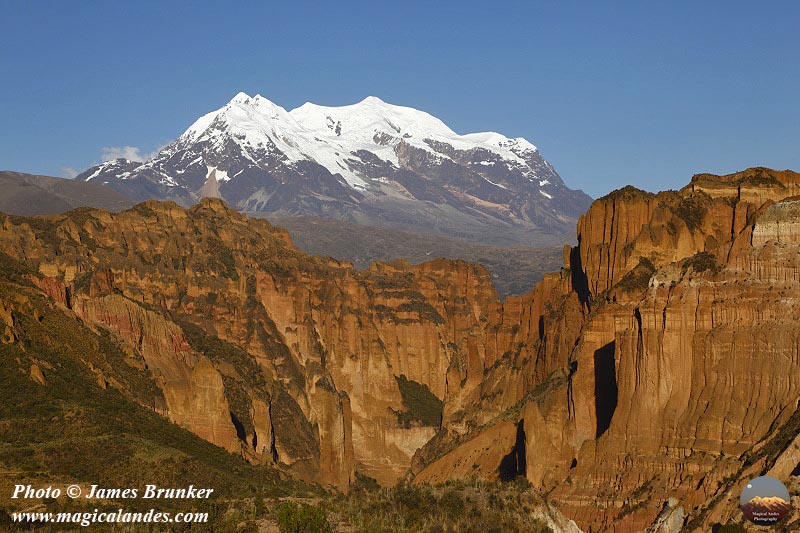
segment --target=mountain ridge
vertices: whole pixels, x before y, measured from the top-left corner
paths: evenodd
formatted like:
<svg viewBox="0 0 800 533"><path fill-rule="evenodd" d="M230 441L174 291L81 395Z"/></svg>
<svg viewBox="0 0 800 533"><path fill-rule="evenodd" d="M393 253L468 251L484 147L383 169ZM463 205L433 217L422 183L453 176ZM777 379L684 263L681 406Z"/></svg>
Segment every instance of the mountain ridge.
<svg viewBox="0 0 800 533"><path fill-rule="evenodd" d="M402 226L392 229L366 226L342 221L312 217L290 216L275 212L250 214L257 217L266 217L272 222L289 230L295 243L302 251L315 255L324 255L351 262L359 269L367 268L372 261L389 261L402 258L416 264L438 257L466 260L486 264L501 297L528 292L544 273L551 271L559 266L563 238L542 235L540 245L536 247L507 246L513 243L513 236L507 233L487 233L486 237L495 241L495 245L476 243L427 233L403 231ZM0 212L28 216L59 214L78 207L103 208L113 212L132 207L136 203L106 186L96 183L6 171L0 171ZM209 187L207 197L215 197L214 190Z"/></svg>
<svg viewBox="0 0 800 533"><path fill-rule="evenodd" d="M130 207L135 203L109 187L95 183L84 183L67 179L3 170L0 175L0 212L18 215L31 215L56 214L79 207L91 207L108 209L110 211L119 211Z"/></svg>
<svg viewBox="0 0 800 533"><path fill-rule="evenodd" d="M429 113L387 103L373 96L348 106L330 107L307 103L289 112L265 98L240 93L222 107L197 119L184 133L145 163L119 159L102 163L78 175L76 179L103 183L138 201L149 199L171 199L187 207L205 195L221 197L236 209L247 212L274 212L318 216L383 227L405 224L423 231L455 236L456 228L509 230L519 245L536 245L536 233L566 235L591 199L582 192L568 189L553 168L529 141L492 132L459 135ZM475 242L490 242L491 237L467 233Z"/></svg>

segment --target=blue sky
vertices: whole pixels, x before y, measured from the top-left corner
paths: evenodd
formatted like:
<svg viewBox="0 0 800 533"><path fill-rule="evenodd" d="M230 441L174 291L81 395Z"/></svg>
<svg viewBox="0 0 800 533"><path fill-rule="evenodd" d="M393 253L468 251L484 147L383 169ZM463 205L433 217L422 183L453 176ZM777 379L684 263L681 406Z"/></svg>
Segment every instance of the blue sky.
<svg viewBox="0 0 800 533"><path fill-rule="evenodd" d="M629 183L650 190L681 187L696 172L725 173L756 165L800 170L800 39L800 3L792 2L444 2L227 3L223 2L7 2L2 5L0 168L59 176L102 160L103 147L133 146L145 154L180 135L198 116L221 106L239 91L261 94L289 110L307 101L328 105L345 105L372 94L392 103L416 107L439 117L459 133L490 130L526 138L536 144L569 185L598 196Z"/></svg>

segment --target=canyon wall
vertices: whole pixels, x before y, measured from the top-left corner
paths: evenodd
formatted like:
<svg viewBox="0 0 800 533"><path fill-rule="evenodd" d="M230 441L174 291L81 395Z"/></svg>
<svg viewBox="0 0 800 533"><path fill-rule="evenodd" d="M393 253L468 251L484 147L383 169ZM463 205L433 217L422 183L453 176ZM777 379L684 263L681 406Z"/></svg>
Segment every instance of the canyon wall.
<svg viewBox="0 0 800 533"><path fill-rule="evenodd" d="M752 169L729 176L698 175L682 191L651 194L628 187L597 200L578 223L578 247L565 253L565 266L558 281L544 280L524 301L529 323L539 321L538 331L521 317L525 346L489 373L475 405L498 402L491 384L500 376L526 375L512 380L520 389L491 420L479 414L469 434L435 440L417 453L417 479L442 478L441 464L453 465L454 476L468 477L459 466L459 457L474 457L475 444L501 434L509 421L519 423L525 442L506 437L502 445L526 455L525 476L586 531L643 531L663 514L686 516L686 530L707 531L715 524L741 518L736 498L746 480L773 470L788 474L800 470L800 456L789 444L800 431L800 326L800 239L796 229L800 215L793 197L800 185L800 173ZM503 470L482 468L479 460L470 475L496 480ZM503 316L514 313L517 302L508 301Z"/></svg>
<svg viewBox="0 0 800 533"><path fill-rule="evenodd" d="M701 531L739 517L734 496L747 477L771 471L790 475L800 464L795 438L800 430L800 315L800 211L794 198L800 188L800 174L758 168L727 176L697 175L684 189L653 194L627 187L596 201L577 224L578 245L564 249L564 268L546 276L529 294L500 301L483 266L439 259L415 266L399 260L358 271L349 264L297 252L284 231L228 209L220 200L206 199L188 211L170 203L148 202L118 214L83 209L52 217L0 217L0 251L35 268L37 287L91 327L113 336L128 347L131 364L147 370L163 395L150 407L198 435L253 462L276 462L308 480L346 489L360 472L386 486L410 476L417 483L476 478L505 481L523 477L585 531L641 531L653 524L685 520L685 529Z"/></svg>
<svg viewBox="0 0 800 533"><path fill-rule="evenodd" d="M400 261L356 272L352 265L297 253L284 231L231 210L218 200L206 199L189 211L170 203L148 202L116 215L84 208L59 216L28 219L4 216L0 225L0 251L29 264L40 273L40 288L93 327L103 328L130 347L164 393L165 404L156 406L166 417L221 447L242 453L250 460L269 460L288 465L305 478L345 489L354 479L355 469L383 484L393 484L407 473L413 453L432 437L442 424L442 403L480 385L485 367L497 358L496 348L486 341L486 325L500 313L500 303L485 268L464 262L439 260L416 266ZM415 389L424 390L427 403L415 403Z"/></svg>

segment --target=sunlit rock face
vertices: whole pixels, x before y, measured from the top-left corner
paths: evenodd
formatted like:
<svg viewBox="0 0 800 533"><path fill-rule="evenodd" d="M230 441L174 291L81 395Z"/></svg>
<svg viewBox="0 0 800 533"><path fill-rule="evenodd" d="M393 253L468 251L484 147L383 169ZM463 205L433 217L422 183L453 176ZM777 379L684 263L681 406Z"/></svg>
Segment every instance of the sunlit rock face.
<svg viewBox="0 0 800 533"><path fill-rule="evenodd" d="M388 485L409 475L416 483L473 478L501 481L523 476L585 531L639 531L671 524L684 512L688 530L706 531L737 516L739 482L769 470L786 477L798 471L800 377L800 248L796 228L800 220L794 199L800 174L752 169L729 176L698 175L683 190L651 194L626 187L596 201L577 224L577 246L565 248L562 271L547 275L528 295L499 301L484 267L463 262L438 260L416 266L400 261L357 271L349 264L297 253L283 231L230 210L219 199L206 199L188 211L172 203L147 202L117 215L88 209L45 219L1 218L0 250L36 268L38 288L92 326L116 336L129 346L131 362L148 368L163 397L154 408L180 425L253 461L274 461L307 478L346 489L358 471ZM0 308L7 338L14 334Z"/></svg>
<svg viewBox="0 0 800 533"><path fill-rule="evenodd" d="M789 475L799 463L791 440L800 428L796 411L800 397L800 343L799 312L800 251L795 226L800 219L793 197L800 185L800 174L752 169L729 176L698 175L682 191L651 194L628 187L597 200L578 223L578 247L565 252L565 267L559 276L546 278L522 302L508 299L503 317L516 312L524 345L488 373L473 404L482 406L468 439L435 440L418 453L420 476L427 476L426 467L438 471L445 460L458 466L458 456L473 457L475 444L496 434L507 420L522 422L525 434L526 476L533 485L548 493L586 531L642 531L678 511L686 513L689 530L703 530L737 517L739 482L766 467ZM486 406L496 406L495 418L485 417Z"/></svg>
<svg viewBox="0 0 800 533"><path fill-rule="evenodd" d="M442 425L442 403L480 385L485 367L496 359L498 347L487 342L489 322L497 322L502 307L485 268L464 262L439 260L413 267L406 263L376 264L360 273L349 264L297 253L284 231L231 210L220 200L207 199L188 211L172 203L149 202L116 215L97 210L81 210L46 219L3 218L1 247L5 253L26 260L41 273L40 288L89 324L106 330L124 342L163 392L164 403L153 407L179 425L228 450L241 452L251 461L278 461L309 479L346 489L357 470L385 484L394 483L408 472L412 456ZM424 390L428 402L421 407L410 404L399 383Z"/></svg>

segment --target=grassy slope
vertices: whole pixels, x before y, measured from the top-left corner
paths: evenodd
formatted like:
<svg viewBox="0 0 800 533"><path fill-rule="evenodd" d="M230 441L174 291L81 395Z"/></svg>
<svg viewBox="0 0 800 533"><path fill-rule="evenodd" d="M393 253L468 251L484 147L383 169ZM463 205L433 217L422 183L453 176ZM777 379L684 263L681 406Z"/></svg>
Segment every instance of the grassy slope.
<svg viewBox="0 0 800 533"><path fill-rule="evenodd" d="M13 485L30 483L35 486L77 483L85 486L96 484L105 487L143 487L147 484L174 487L193 485L214 488L216 499L198 507L220 514L231 500L244 500L292 495L322 495L321 490L301 484L272 467L252 465L188 432L143 406L151 395L158 393L147 373L128 365L120 349L106 336L91 331L67 311L60 308L25 283L25 267L0 255L0 303L13 311L15 341L0 344L0 511L11 511L42 503L9 499ZM63 498L59 501L47 503L47 510L78 510L78 503ZM119 383L120 387L101 387L91 367L101 369L106 380ZM47 384L41 385L29 376L34 363L42 370ZM187 510L187 504L165 501L161 510ZM125 508L152 507L146 500L125 500ZM111 501L110 506L116 510L118 504ZM193 502L190 509L199 509Z"/></svg>

